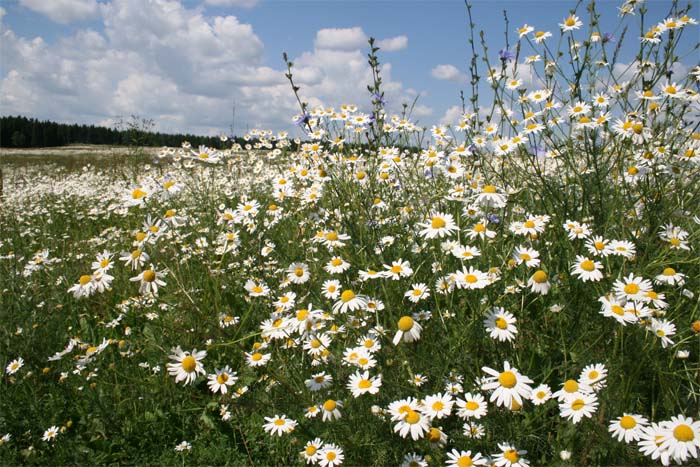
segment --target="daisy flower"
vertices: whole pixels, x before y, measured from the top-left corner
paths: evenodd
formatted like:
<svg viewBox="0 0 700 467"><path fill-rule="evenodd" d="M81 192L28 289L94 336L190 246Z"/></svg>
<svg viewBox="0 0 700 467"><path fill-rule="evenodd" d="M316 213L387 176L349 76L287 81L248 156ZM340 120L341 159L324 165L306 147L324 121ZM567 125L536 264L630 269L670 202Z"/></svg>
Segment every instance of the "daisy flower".
<svg viewBox="0 0 700 467"><path fill-rule="evenodd" d="M125 263L125 266L131 266L132 270L136 270L140 268L149 260L150 256L145 252L140 249L136 249L131 252L123 252L119 259Z"/></svg>
<svg viewBox="0 0 700 467"><path fill-rule="evenodd" d="M512 314L506 311L501 307L495 307L488 314L484 321L484 326L489 333L491 338L501 341L512 341L518 332L515 324L517 320Z"/></svg>
<svg viewBox="0 0 700 467"><path fill-rule="evenodd" d="M321 467L335 467L342 464L344 459L344 455L343 451L340 447L336 445L331 443L326 443L323 447L318 453L318 462Z"/></svg>
<svg viewBox="0 0 700 467"><path fill-rule="evenodd" d="M8 364L6 368L6 374L10 375L14 374L23 366L24 362L23 358L19 357Z"/></svg>
<svg viewBox="0 0 700 467"><path fill-rule="evenodd" d="M226 394L228 390L228 386L233 386L238 379L236 372L233 372L229 366L226 366L222 369L216 369L214 374L209 375L207 384L212 392L216 394L218 391L222 394Z"/></svg>
<svg viewBox="0 0 700 467"><path fill-rule="evenodd" d="M597 408L598 404L597 397L592 393L583 393L579 392L574 396L559 404L560 413L561 417L569 419L576 425L583 417L591 418Z"/></svg>
<svg viewBox="0 0 700 467"><path fill-rule="evenodd" d="M647 426L648 420L640 415L624 413L623 416L617 418L609 423L609 431L612 437L621 442L623 439L628 444L633 441L638 441L641 437L643 429Z"/></svg>
<svg viewBox="0 0 700 467"><path fill-rule="evenodd" d="M531 289L532 293L538 293L542 295L547 295L551 285L548 279L547 273L542 270L537 270L529 279L527 284Z"/></svg>
<svg viewBox="0 0 700 467"><path fill-rule="evenodd" d="M452 250L450 250L451 254L456 257L462 260L470 260L475 258L481 255L481 253L479 249L475 247L466 245L467 246L460 245L456 245Z"/></svg>
<svg viewBox="0 0 700 467"><path fill-rule="evenodd" d="M174 449L177 452L182 452L191 450L192 447L190 443L186 441L183 441L177 445Z"/></svg>
<svg viewBox="0 0 700 467"><path fill-rule="evenodd" d="M295 420L289 419L284 415L275 415L272 417L263 417L267 423L263 424L263 429L272 436L275 435L280 436L291 433L295 429L298 424Z"/></svg>
<svg viewBox="0 0 700 467"><path fill-rule="evenodd" d="M505 444L498 443L498 445L500 452L492 456L493 465L497 467L529 467L529 462L526 458L522 457L528 453L524 450L519 450L510 444L504 443Z"/></svg>
<svg viewBox="0 0 700 467"><path fill-rule="evenodd" d="M368 370L361 373L362 372L358 371L355 374L351 375L347 384L347 389L350 390L355 398L367 393L372 394L372 395L378 393L382 383L382 379L381 375L374 376L370 378Z"/></svg>
<svg viewBox="0 0 700 467"><path fill-rule="evenodd" d="M305 460L307 464L313 464L317 463L319 456L319 451L323 448L324 444L320 438L314 438L316 439L307 442L304 447L304 450L299 453Z"/></svg>
<svg viewBox="0 0 700 467"><path fill-rule="evenodd" d="M310 277L309 268L305 263L291 263L287 269L287 279L291 282L295 284L302 284L308 281Z"/></svg>
<svg viewBox="0 0 700 467"><path fill-rule="evenodd" d="M669 337L675 334L676 330L675 325L671 321L667 320L659 320L652 318L651 328L653 332L657 337L661 339L662 347L665 348L669 346L669 345L673 345L673 340Z"/></svg>
<svg viewBox="0 0 700 467"><path fill-rule="evenodd" d="M470 266L469 269L462 268L462 270L455 273L456 277L455 284L460 289L464 288L467 289L482 289L489 285L491 282L488 274Z"/></svg>
<svg viewBox="0 0 700 467"><path fill-rule="evenodd" d="M563 32L570 31L580 28L583 23L576 15L571 15L566 18L563 22L559 24L560 27Z"/></svg>
<svg viewBox="0 0 700 467"><path fill-rule="evenodd" d="M480 206L499 208L505 207L507 200L507 196L498 192L496 187L493 185L484 185L481 192L475 197L474 203Z"/></svg>
<svg viewBox="0 0 700 467"><path fill-rule="evenodd" d="M397 261L393 261L391 265L384 264L385 271L383 272L383 276L394 280L398 280L403 277L408 277L413 274L413 270L410 266L409 261L404 261L400 259Z"/></svg>
<svg viewBox="0 0 700 467"><path fill-rule="evenodd" d="M632 258L636 253L636 248L634 244L630 241L618 240L614 240L609 243L607 248L610 254L618 256L622 256L628 259Z"/></svg>
<svg viewBox="0 0 700 467"><path fill-rule="evenodd" d="M73 294L74 298L89 297L96 288L93 275L81 275L77 283L68 289L68 292Z"/></svg>
<svg viewBox="0 0 700 467"><path fill-rule="evenodd" d="M616 280L613 287L616 298L623 301L628 301L643 302L647 300L647 294L652 288L652 283L648 280L630 273L628 277Z"/></svg>
<svg viewBox="0 0 700 467"><path fill-rule="evenodd" d="M552 396L551 388L546 384L542 384L534 388L533 388L530 399L534 405L541 405L548 401Z"/></svg>
<svg viewBox="0 0 700 467"><path fill-rule="evenodd" d="M655 277L654 282L657 284L664 284L674 286L681 286L685 284L686 275L678 272L674 268L668 267L663 270L663 272Z"/></svg>
<svg viewBox="0 0 700 467"><path fill-rule="evenodd" d="M401 437L406 438L409 434L414 441L423 438L430 429L430 419L417 410L409 409L404 415L402 419L398 421L394 428L394 432L398 433Z"/></svg>
<svg viewBox="0 0 700 467"><path fill-rule="evenodd" d="M571 274L577 277L584 282L591 281L597 282L603 278L603 274L601 271L603 267L602 263L590 259L581 255L577 255L576 260L571 267Z"/></svg>
<svg viewBox="0 0 700 467"><path fill-rule="evenodd" d="M533 38L536 44L540 44L546 40L548 38L552 36L551 32L539 31L538 31L534 33Z"/></svg>
<svg viewBox="0 0 700 467"><path fill-rule="evenodd" d="M322 286L322 293L325 298L331 300L336 300L340 294L341 288L341 283L337 280L326 280Z"/></svg>
<svg viewBox="0 0 700 467"><path fill-rule="evenodd" d="M392 341L394 345L398 345L401 341L409 343L417 340L420 338L420 334L422 330L422 326L411 317L409 316L404 316L398 320L397 325L398 329Z"/></svg>
<svg viewBox="0 0 700 467"><path fill-rule="evenodd" d="M519 38L521 38L526 35L533 31L534 31L534 27L527 25L529 24L524 24L523 26L517 29L518 35L519 33Z"/></svg>
<svg viewBox="0 0 700 467"><path fill-rule="evenodd" d="M463 426L463 434L467 437L473 439L480 439L485 435L485 430L483 425L475 422L466 422Z"/></svg>
<svg viewBox="0 0 700 467"><path fill-rule="evenodd" d="M428 463L426 462L424 457L418 454L414 453L407 453L404 457L403 461L400 465L400 467L428 467Z"/></svg>
<svg viewBox="0 0 700 467"><path fill-rule="evenodd" d="M344 314L350 311L355 311L366 307L368 302L367 296L361 295L356 295L352 289L345 289L340 295L340 300L335 303L332 309L334 313Z"/></svg>
<svg viewBox="0 0 700 467"><path fill-rule="evenodd" d="M340 419L342 416L339 409L343 407L342 401L338 401L331 399L327 399L321 407L322 411L322 421L335 420Z"/></svg>
<svg viewBox="0 0 700 467"><path fill-rule="evenodd" d="M256 367L263 366L271 360L271 354L263 354L257 351L252 353L244 352L248 366L252 367Z"/></svg>
<svg viewBox="0 0 700 467"><path fill-rule="evenodd" d="M206 374L201 362L207 355L206 351L198 351L195 349L191 352L182 351L181 346L172 349L173 354L168 357L176 362L168 363L167 366L169 374L176 377L175 384L183 380L185 385L195 382L198 374Z"/></svg>
<svg viewBox="0 0 700 467"><path fill-rule="evenodd" d="M466 467L487 465L487 459L482 456L481 453L476 453L472 455L472 451L466 451L454 449L447 453L447 458L445 465L452 467Z"/></svg>
<svg viewBox="0 0 700 467"><path fill-rule="evenodd" d="M292 292L288 292L278 298L273 304L276 308L281 311L285 311L290 309L294 307L296 297L296 293Z"/></svg>
<svg viewBox="0 0 700 467"><path fill-rule="evenodd" d="M615 319L624 326L628 323L636 322L638 319L634 309L634 303L630 303L624 306L624 302L612 296L603 296L598 299L602 303L601 314L606 317L611 317Z"/></svg>
<svg viewBox="0 0 700 467"><path fill-rule="evenodd" d="M331 375L327 375L324 371L313 375L309 379L305 380L305 384L310 391L318 391L322 389L329 387L333 382L333 378Z"/></svg>
<svg viewBox="0 0 700 467"><path fill-rule="evenodd" d="M334 255L330 260L323 268L330 274L337 274L342 273L349 269L351 265L340 257Z"/></svg>
<svg viewBox="0 0 700 467"><path fill-rule="evenodd" d="M150 269L146 269L137 276L129 279L133 282L140 282L140 287L139 292L142 294L152 293L153 295L157 295L159 287L165 286L167 284L160 278L166 274L162 271L157 271L152 264Z"/></svg>
<svg viewBox="0 0 700 467"><path fill-rule="evenodd" d="M680 463L685 463L689 458L698 459L698 448L700 448L700 421L695 421L682 415L671 417L671 420L663 424L659 434L661 437L661 449L666 449L675 462Z"/></svg>
<svg viewBox="0 0 700 467"><path fill-rule="evenodd" d="M449 416L454 402L449 394L442 394L438 393L438 394L427 396L422 402L422 406L420 407L420 411L432 420L436 418L441 419Z"/></svg>
<svg viewBox="0 0 700 467"><path fill-rule="evenodd" d="M404 297L408 298L412 303L417 303L421 300L428 298L430 295L430 291L426 283L424 283L412 284L412 289L404 293Z"/></svg>
<svg viewBox="0 0 700 467"><path fill-rule="evenodd" d="M457 414L460 418L465 419L473 418L478 420L486 415L488 411L488 406L484 397L478 393L464 393L464 399L457 399L456 404L458 408Z"/></svg>
<svg viewBox="0 0 700 467"><path fill-rule="evenodd" d="M257 282L253 280L249 279L245 283L244 287L251 297L264 296L269 295L270 291L269 287L263 282Z"/></svg>
<svg viewBox="0 0 700 467"><path fill-rule="evenodd" d="M486 367L482 367L482 371L490 375L481 386L482 390L488 391L492 391L489 401L494 402L499 406L503 406L512 409L514 404L522 405L524 399L529 398L531 391L529 384L533 382L530 378L519 373L517 369L511 367L508 361L504 361L504 369L502 372Z"/></svg>
<svg viewBox="0 0 700 467"><path fill-rule="evenodd" d="M57 436L59 432L59 430L57 426L52 426L44 432L42 438L43 441L53 441Z"/></svg>
<svg viewBox="0 0 700 467"><path fill-rule="evenodd" d="M454 231L459 230L454 220L454 217L450 214L439 212L433 212L429 217L425 223L420 223L417 225L423 229L419 233L423 238L432 239L437 237L442 238L451 236Z"/></svg>
<svg viewBox="0 0 700 467"><path fill-rule="evenodd" d="M527 267L535 267L539 266L540 262L539 256L539 252L531 248L520 245L514 250L513 257L517 265L525 263Z"/></svg>

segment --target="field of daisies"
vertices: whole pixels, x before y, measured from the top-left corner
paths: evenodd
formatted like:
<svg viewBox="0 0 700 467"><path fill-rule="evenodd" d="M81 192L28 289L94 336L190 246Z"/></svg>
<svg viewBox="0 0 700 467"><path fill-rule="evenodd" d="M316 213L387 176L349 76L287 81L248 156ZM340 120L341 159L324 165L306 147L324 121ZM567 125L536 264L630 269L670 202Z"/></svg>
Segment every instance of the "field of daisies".
<svg viewBox="0 0 700 467"><path fill-rule="evenodd" d="M404 115L385 113L376 48L368 55L375 74L370 112L353 105L309 109L300 97L302 113L294 117L300 138L262 130L251 131L244 147L222 140L220 147L163 148L157 156L66 165L48 156L22 165L5 163L0 223L0 464L162 464L374 466L697 465L700 452L700 191L699 67L673 72L676 51L697 37L697 21L676 4L667 18L647 18L640 2L629 0L620 7L621 23L630 22L626 40L637 41L640 55L623 76L614 74L618 41L573 14L549 31L524 24L515 30L515 42L491 62L471 61L472 76L482 73L493 97L486 107L471 97L459 122L425 129ZM525 69L540 77L537 87L523 84Z"/></svg>

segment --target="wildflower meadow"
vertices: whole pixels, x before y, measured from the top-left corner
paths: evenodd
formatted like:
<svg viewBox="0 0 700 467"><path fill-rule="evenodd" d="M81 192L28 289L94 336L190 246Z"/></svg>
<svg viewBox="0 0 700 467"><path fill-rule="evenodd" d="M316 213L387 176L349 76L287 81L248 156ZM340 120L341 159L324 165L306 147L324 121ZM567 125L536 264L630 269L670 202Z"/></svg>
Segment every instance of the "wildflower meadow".
<svg viewBox="0 0 700 467"><path fill-rule="evenodd" d="M426 129L412 119L409 104L399 116L385 112L380 49L370 39L367 57L373 72L366 103L311 108L285 54L288 81L299 102L299 114L290 117L290 133L251 129L240 146L222 137L218 147L167 147L150 156L90 160L68 167L48 155L22 165L5 161L0 226L0 464L87 464L392 466L697 465L700 459L700 68L697 64L698 25L690 6L670 1L667 17L650 18L639 0L625 0L620 6L616 40L598 29L596 3L582 4L560 23L506 26L507 48L488 51L472 23L470 76L458 121ZM635 44L636 60L621 69L617 57L621 41Z"/></svg>

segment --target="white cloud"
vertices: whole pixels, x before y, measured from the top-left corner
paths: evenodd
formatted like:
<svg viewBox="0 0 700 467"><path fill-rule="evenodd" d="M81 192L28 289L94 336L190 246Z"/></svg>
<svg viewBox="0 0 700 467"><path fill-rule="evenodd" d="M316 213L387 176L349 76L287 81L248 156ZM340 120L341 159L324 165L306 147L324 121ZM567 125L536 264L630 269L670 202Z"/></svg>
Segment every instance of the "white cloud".
<svg viewBox="0 0 700 467"><path fill-rule="evenodd" d="M466 75L458 70L455 66L448 64L442 64L435 67L431 70L431 75L436 79L441 80L445 80L457 82L463 82L467 79Z"/></svg>
<svg viewBox="0 0 700 467"><path fill-rule="evenodd" d="M328 49L350 51L360 48L367 45L368 38L360 27L355 27L351 28L334 28L320 29L317 33L314 45L316 49Z"/></svg>
<svg viewBox="0 0 700 467"><path fill-rule="evenodd" d="M250 8L256 6L259 2L259 0L205 0L205 4L215 6L237 7Z"/></svg>
<svg viewBox="0 0 700 467"><path fill-rule="evenodd" d="M83 21L92 19L97 17L99 12L98 5L96 0L19 0L20 5L46 16L53 21L63 24L67 24L76 21Z"/></svg>
<svg viewBox="0 0 700 467"><path fill-rule="evenodd" d="M450 106L446 111L442 118L440 120L440 124L455 124L461 119L462 115L462 110L460 106Z"/></svg>
<svg viewBox="0 0 700 467"><path fill-rule="evenodd" d="M380 40L377 42L377 46L382 50L380 51L389 52L398 51L407 48L408 44L408 38L404 35L394 37Z"/></svg>

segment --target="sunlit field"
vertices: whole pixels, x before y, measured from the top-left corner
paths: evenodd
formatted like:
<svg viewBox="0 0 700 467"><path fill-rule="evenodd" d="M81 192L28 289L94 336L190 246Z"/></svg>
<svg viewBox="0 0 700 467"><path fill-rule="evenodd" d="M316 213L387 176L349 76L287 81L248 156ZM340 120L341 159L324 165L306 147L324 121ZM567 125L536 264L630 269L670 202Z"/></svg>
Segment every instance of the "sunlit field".
<svg viewBox="0 0 700 467"><path fill-rule="evenodd" d="M409 116L385 113L378 51L371 43L369 62L375 72L368 107L308 108L288 61L288 75L301 106L290 134L253 129L242 146L222 138L219 148L181 146L121 155L116 150L2 154L3 188L0 215L0 464L84 464L398 466L697 465L700 452L700 102L700 66L671 71L679 48L697 40L697 22L678 6L668 18L648 18L629 0L619 21L643 17L642 28L624 39L638 44L639 59L623 71L616 67L616 43L575 14L545 29L517 25L513 44L492 63L472 60L473 92L465 99L463 117L449 125L423 128ZM526 47L538 51L524 64ZM490 88L487 103L478 81ZM539 78L525 85L521 75Z"/></svg>

